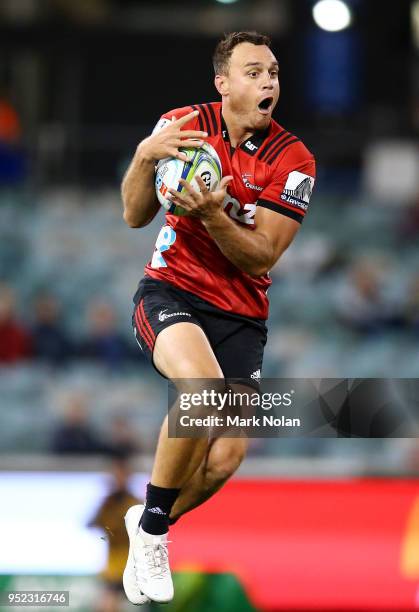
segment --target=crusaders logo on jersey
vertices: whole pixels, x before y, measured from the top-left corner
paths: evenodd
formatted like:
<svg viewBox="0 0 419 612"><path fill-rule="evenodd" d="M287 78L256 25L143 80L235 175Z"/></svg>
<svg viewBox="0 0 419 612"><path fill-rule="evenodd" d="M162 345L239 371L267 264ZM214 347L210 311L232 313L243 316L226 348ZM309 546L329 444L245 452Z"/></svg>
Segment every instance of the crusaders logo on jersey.
<svg viewBox="0 0 419 612"><path fill-rule="evenodd" d="M246 188L257 191L263 191L263 187L256 185L252 183L248 180L252 175L248 173L243 173L242 176L243 183Z"/></svg>

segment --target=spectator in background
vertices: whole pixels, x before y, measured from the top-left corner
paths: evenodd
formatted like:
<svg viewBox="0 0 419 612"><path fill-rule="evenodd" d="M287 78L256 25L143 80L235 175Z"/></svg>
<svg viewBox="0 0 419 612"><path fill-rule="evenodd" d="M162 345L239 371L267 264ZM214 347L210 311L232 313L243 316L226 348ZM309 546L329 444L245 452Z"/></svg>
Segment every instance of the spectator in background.
<svg viewBox="0 0 419 612"><path fill-rule="evenodd" d="M86 338L81 347L81 353L84 357L100 361L105 365L112 369L117 369L130 357L130 353L128 345L125 339L118 331L116 325L116 316L113 307L107 302L94 300L88 307L88 317L89 329Z"/></svg>
<svg viewBox="0 0 419 612"><path fill-rule="evenodd" d="M0 365L13 364L29 358L31 354L31 338L29 332L17 320L15 315L16 309L16 303L15 294L12 288L5 284L0 284Z"/></svg>
<svg viewBox="0 0 419 612"><path fill-rule="evenodd" d="M412 279L408 290L406 303L405 306L405 322L408 328L408 329L412 330L415 334L419 334L419 275Z"/></svg>
<svg viewBox="0 0 419 612"><path fill-rule="evenodd" d="M25 174L25 161L23 152L20 144L21 134L21 126L18 113L11 100L11 98L4 87L0 89L0 184L8 184L15 183L23 179Z"/></svg>
<svg viewBox="0 0 419 612"><path fill-rule="evenodd" d="M121 415L117 415L112 419L111 424L108 446L108 454L115 457L127 457L140 452L141 447L138 441L139 437L138 434L126 417Z"/></svg>
<svg viewBox="0 0 419 612"><path fill-rule="evenodd" d="M81 455L98 454L102 453L106 450L106 446L88 422L87 411L87 398L81 394L75 394L70 397L64 416L64 422L58 425L52 434L51 449L54 454L74 454Z"/></svg>
<svg viewBox="0 0 419 612"><path fill-rule="evenodd" d="M399 229L399 238L402 245L408 242L415 244L419 235L419 192L412 202L412 203L403 210L403 214L401 218L401 223Z"/></svg>
<svg viewBox="0 0 419 612"><path fill-rule="evenodd" d="M108 549L106 565L101 574L104 584L104 590L96 608L98 612L117 612L122 609L121 604L121 596L123 592L122 577L128 552L128 539L124 523L124 517L130 506L143 503L129 491L128 482L131 472L127 459L120 458L114 460L111 469L113 480L108 494L98 508L95 515L89 523L88 527L96 527L104 531L108 544Z"/></svg>
<svg viewBox="0 0 419 612"><path fill-rule="evenodd" d="M389 271L372 259L361 258L350 268L345 282L337 296L336 305L338 317L345 326L354 331L367 335L372 335L397 326L402 322L395 306L385 293L385 280Z"/></svg>
<svg viewBox="0 0 419 612"><path fill-rule="evenodd" d="M35 320L32 328L33 350L34 357L53 365L60 365L66 362L70 357L72 353L71 343L63 325L60 309L60 305L57 300L53 295L45 293L39 296L35 301L34 308Z"/></svg>
<svg viewBox="0 0 419 612"><path fill-rule="evenodd" d="M11 102L8 96L4 90L0 90L0 142L11 144L15 144L19 142L21 135L21 128L18 114Z"/></svg>

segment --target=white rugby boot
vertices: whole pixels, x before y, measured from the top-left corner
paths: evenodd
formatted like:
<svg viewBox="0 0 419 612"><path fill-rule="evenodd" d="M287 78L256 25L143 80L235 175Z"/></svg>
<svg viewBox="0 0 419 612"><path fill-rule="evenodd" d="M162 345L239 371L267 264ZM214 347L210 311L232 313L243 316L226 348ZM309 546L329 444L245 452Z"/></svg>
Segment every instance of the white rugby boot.
<svg viewBox="0 0 419 612"><path fill-rule="evenodd" d="M136 585L136 592L146 596L153 601L161 603L166 603L172 600L174 595L174 589L168 560L167 539L167 533L159 536L146 533L138 524L145 506L133 506L127 512L125 521L130 541L130 552L125 572L130 576L129 583Z"/></svg>
<svg viewBox="0 0 419 612"><path fill-rule="evenodd" d="M150 601L148 597L141 592L136 575L136 568L133 550L133 542L135 535L138 530L138 524L144 510L144 505L135 505L128 510L125 519L125 524L129 539L129 551L126 566L123 575L123 584L125 593L129 601L135 605L141 605Z"/></svg>

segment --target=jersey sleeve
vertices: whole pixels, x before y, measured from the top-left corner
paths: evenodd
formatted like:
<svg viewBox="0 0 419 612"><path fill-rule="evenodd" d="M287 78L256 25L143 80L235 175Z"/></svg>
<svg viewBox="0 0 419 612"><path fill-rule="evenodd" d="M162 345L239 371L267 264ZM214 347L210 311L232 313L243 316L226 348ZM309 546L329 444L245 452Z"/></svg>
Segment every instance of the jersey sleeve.
<svg viewBox="0 0 419 612"><path fill-rule="evenodd" d="M178 108L167 112L162 115L156 124L152 132L154 134L159 132L163 128L167 125L171 123L173 117L179 119L184 116L188 114L194 110L191 105L186 107ZM182 129L192 130L196 130L201 128L198 128L198 118L196 117L191 119Z"/></svg>
<svg viewBox="0 0 419 612"><path fill-rule="evenodd" d="M271 180L261 193L256 205L280 213L301 223L307 211L315 182L315 162L314 157L300 141L294 147L290 147L283 159L278 161L273 172Z"/></svg>

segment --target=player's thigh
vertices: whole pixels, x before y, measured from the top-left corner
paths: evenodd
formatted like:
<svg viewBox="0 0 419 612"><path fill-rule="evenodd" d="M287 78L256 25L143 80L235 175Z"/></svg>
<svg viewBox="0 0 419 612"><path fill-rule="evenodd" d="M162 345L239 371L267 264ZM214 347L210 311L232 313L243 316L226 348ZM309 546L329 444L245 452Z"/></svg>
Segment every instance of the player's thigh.
<svg viewBox="0 0 419 612"><path fill-rule="evenodd" d="M137 341L147 359L152 363L159 373L170 379L177 378L221 378L223 375L206 334L202 328L199 315L182 294L169 284L146 278L141 281L134 300L135 304L133 316L133 327Z"/></svg>
<svg viewBox="0 0 419 612"><path fill-rule="evenodd" d="M207 378L223 378L223 373L207 337L202 328L194 323L184 322L179 322L163 329L158 335L155 342L153 354L153 361L156 368L169 379Z"/></svg>

